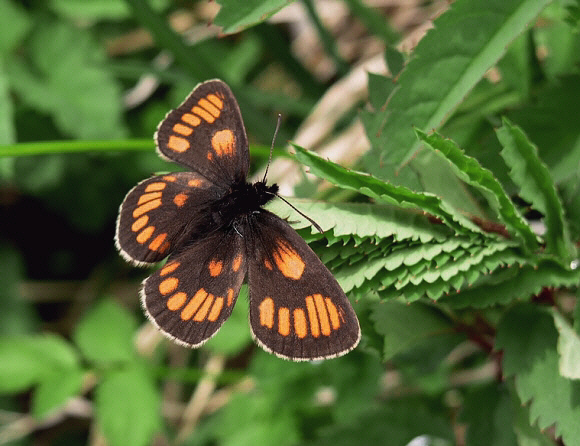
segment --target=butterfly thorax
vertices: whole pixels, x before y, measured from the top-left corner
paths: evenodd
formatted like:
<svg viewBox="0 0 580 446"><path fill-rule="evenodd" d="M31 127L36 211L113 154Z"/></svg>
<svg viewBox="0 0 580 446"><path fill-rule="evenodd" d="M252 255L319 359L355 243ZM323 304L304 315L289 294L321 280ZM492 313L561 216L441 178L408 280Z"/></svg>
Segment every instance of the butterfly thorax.
<svg viewBox="0 0 580 446"><path fill-rule="evenodd" d="M212 218L218 227L227 227L232 225L239 219L260 211L261 207L274 198L278 191L278 186L275 184L268 186L265 182L261 181L252 184L245 181L241 181L233 184L225 195L212 206Z"/></svg>

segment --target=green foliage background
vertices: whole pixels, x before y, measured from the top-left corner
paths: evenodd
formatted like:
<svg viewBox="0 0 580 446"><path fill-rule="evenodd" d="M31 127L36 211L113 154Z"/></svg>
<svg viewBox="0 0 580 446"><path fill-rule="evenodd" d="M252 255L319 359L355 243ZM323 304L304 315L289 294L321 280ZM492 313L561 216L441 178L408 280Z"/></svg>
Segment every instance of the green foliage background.
<svg viewBox="0 0 580 446"><path fill-rule="evenodd" d="M470 0L368 4L361 0L328 1L226 0L207 2L160 0L5 0L0 6L0 445L82 444L285 445L580 445L580 323L578 247L580 232L580 3L576 0ZM258 349L252 342L247 323L246 288L232 316L213 340L194 352L171 344L146 322L138 303L139 284L148 272L130 267L114 252L113 235L118 206L131 186L153 173L176 169L156 156L152 136L159 121L201 81L218 77L230 84L239 101L250 138L254 173L265 167L277 112L284 116L269 178L293 193L292 204L322 225L323 235L283 202L272 203L271 208L292 223L334 273L357 310L364 336L358 349L341 358L312 364L283 361Z"/></svg>

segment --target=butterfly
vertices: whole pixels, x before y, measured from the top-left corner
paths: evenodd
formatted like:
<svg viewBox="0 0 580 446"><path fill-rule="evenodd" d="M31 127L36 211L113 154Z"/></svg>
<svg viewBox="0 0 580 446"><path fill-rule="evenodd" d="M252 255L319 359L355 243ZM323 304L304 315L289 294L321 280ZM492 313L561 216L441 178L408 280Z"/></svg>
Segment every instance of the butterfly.
<svg viewBox="0 0 580 446"><path fill-rule="evenodd" d="M337 281L306 243L286 221L262 207L277 196L279 186L261 181L250 183L246 179L250 165L249 144L238 104L230 88L219 79L198 84L180 106L166 115L155 135L157 150L161 157L185 166L190 171L154 176L139 183L128 193L120 207L115 238L117 248L125 259L138 266L151 265L167 258L166 263L143 282L141 301L148 318L169 338L183 346L198 347L212 337L231 314L242 284L246 278L249 290L249 320L253 338L263 349L282 358L299 361L331 358L343 355L356 347L360 339L360 328L356 314Z"/></svg>

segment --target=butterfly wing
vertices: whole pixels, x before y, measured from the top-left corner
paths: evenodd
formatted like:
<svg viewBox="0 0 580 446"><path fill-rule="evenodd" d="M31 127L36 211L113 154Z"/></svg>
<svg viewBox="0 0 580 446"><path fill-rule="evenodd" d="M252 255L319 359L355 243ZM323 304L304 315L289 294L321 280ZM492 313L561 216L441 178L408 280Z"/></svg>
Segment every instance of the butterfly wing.
<svg viewBox="0 0 580 446"><path fill-rule="evenodd" d="M170 257L164 266L144 281L142 293L142 304L150 320L169 338L182 345L190 347L198 347L212 337L231 314L247 269L247 263L242 239L233 231L229 234L217 233L196 242L180 253Z"/></svg>
<svg viewBox="0 0 580 446"><path fill-rule="evenodd" d="M118 249L125 259L139 265L155 263L165 258L178 247L183 240L200 232L199 227L206 218L209 201L217 187L196 172L179 172L150 178L138 184L126 196L120 208L117 221L115 241ZM179 214L185 217L178 218Z"/></svg>
<svg viewBox="0 0 580 446"><path fill-rule="evenodd" d="M197 85L192 92L178 108L168 113L159 126L155 137L158 151L163 157L181 164L199 173L215 184L227 186L236 181L245 180L250 164L248 143L242 118L236 99L227 85L219 80L212 80Z"/></svg>
<svg viewBox="0 0 580 446"><path fill-rule="evenodd" d="M260 346L282 358L297 360L309 360L329 358L340 356L355 348L360 339L359 323L353 308L336 280L302 238L282 219L267 211L263 211L255 217L255 224L248 232L248 256L252 259L248 267L248 280L250 296L250 323L253 335Z"/></svg>

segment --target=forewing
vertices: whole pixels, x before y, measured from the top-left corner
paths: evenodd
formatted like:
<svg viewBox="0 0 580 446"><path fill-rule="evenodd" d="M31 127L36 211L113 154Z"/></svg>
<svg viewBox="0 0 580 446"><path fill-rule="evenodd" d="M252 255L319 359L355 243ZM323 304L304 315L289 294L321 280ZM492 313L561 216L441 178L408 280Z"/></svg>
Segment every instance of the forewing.
<svg viewBox="0 0 580 446"><path fill-rule="evenodd" d="M231 234L215 233L189 246L182 253L170 257L164 266L144 281L142 293L142 304L149 318L167 337L184 346L197 347L205 342L214 335L231 313L236 300L247 269L247 261L241 237L232 230Z"/></svg>
<svg viewBox="0 0 580 446"><path fill-rule="evenodd" d="M162 156L186 166L199 173L215 184L226 186L238 180L245 179L249 168L249 152L247 138L242 118L236 99L227 85L220 80L212 80L197 85L184 102L176 109L170 112L160 124L156 134L157 147Z"/></svg>
<svg viewBox="0 0 580 446"><path fill-rule="evenodd" d="M117 222L115 239L117 247L124 258L135 264L148 264L155 263L165 258L178 247L185 237L190 237L195 230L195 225L206 217L204 210L208 208L208 201L216 187L199 174L191 172L181 172L150 178L140 183L129 192L121 205Z"/></svg>
<svg viewBox="0 0 580 446"><path fill-rule="evenodd" d="M252 259L248 267L248 280L250 295L250 323L254 338L264 349L286 359L299 360L314 360L340 356L355 348L360 339L359 323L353 308L336 280L302 238L283 220L271 213L264 211L255 217L256 223L251 231L245 231L251 236L248 248Z"/></svg>

